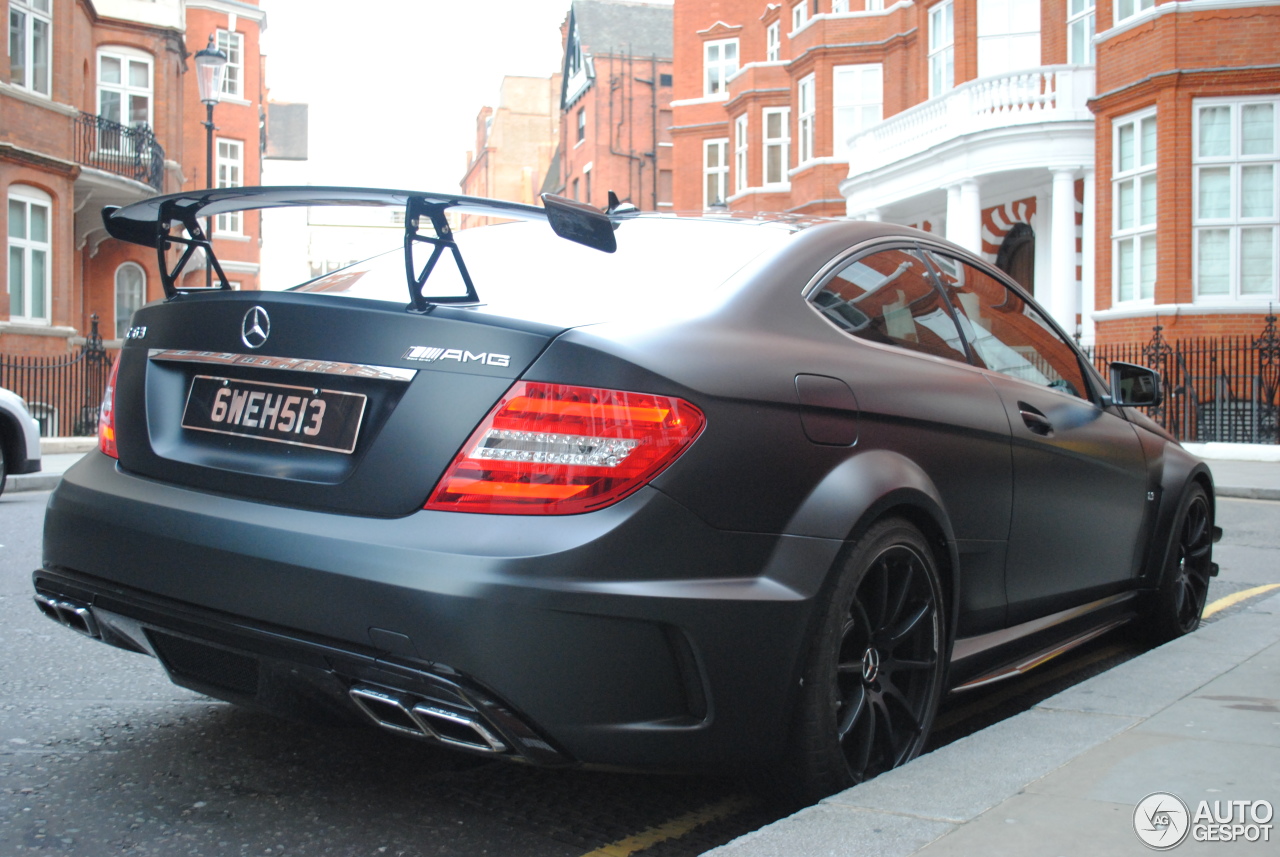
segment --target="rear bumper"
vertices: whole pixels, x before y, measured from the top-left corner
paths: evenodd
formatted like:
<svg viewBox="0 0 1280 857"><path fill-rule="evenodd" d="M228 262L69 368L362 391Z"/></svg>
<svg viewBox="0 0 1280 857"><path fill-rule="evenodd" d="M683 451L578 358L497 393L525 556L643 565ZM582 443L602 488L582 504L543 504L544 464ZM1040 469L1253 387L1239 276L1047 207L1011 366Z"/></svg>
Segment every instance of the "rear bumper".
<svg viewBox="0 0 1280 857"><path fill-rule="evenodd" d="M715 531L661 493L649 488L606 510L585 515L535 518L421 512L399 519L369 519L272 506L168 486L120 472L111 459L93 452L68 472L52 496L46 519L44 568L34 574L37 592L86 603L105 641L159 655L175 680L217 696L288 713L312 702L335 713L359 711L348 693L357 684L434 700L453 710L470 704L511 754L536 762L564 761L635 768L689 769L745 767L779 753L816 593L841 546L839 541ZM183 666L174 652L212 652L229 666L250 669L253 679ZM167 652L165 638L186 641Z"/></svg>

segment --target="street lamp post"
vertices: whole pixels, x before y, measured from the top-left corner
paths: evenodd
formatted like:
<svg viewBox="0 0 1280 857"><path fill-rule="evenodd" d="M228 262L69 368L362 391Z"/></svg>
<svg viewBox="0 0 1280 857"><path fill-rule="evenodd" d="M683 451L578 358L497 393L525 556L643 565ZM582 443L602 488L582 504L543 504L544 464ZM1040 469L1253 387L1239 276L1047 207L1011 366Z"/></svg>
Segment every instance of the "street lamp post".
<svg viewBox="0 0 1280 857"><path fill-rule="evenodd" d="M214 35L210 35L208 45L194 56L200 100L207 106L207 118L203 124L206 130L206 187L211 190L215 185L213 169L213 136L215 129L213 118L214 107L220 100L223 77L228 60L227 54L216 47ZM206 287L211 287L212 268L206 257ZM206 239L211 241L212 229L212 218L208 217L205 224Z"/></svg>

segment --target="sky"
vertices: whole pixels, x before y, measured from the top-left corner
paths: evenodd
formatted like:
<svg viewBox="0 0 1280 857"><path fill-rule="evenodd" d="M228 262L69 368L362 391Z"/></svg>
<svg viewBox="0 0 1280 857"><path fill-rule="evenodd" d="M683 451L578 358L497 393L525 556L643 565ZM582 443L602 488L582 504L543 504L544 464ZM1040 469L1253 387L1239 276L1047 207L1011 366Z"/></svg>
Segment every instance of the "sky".
<svg viewBox="0 0 1280 857"><path fill-rule="evenodd" d="M264 183L304 183L456 191L466 168L466 153L475 145L475 118L483 105L496 106L503 75L549 76L561 66L560 25L568 13L571 0L361 0L260 0L268 20L262 43L271 100L309 103L309 159L305 165L288 165L271 173L276 162L267 161Z"/></svg>

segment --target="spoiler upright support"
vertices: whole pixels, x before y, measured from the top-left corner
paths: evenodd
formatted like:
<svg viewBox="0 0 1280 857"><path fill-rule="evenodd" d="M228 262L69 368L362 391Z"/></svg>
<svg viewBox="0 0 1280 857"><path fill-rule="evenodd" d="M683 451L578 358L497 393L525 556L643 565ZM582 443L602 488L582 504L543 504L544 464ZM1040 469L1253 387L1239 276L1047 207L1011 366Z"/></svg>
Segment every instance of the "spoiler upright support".
<svg viewBox="0 0 1280 857"><path fill-rule="evenodd" d="M445 215L448 204L431 203L421 196L409 196L406 207L404 245L406 275L412 310L420 313L427 312L433 303L479 303L479 298L460 251L454 240L452 230ZM467 291L465 295L453 296L434 296L429 302L424 293L424 286L446 247L451 251L456 265ZM431 254L421 271L416 271L413 250L416 243L425 243L434 246ZM428 217L435 231L435 236L424 235L419 232L420 221L423 216Z"/></svg>

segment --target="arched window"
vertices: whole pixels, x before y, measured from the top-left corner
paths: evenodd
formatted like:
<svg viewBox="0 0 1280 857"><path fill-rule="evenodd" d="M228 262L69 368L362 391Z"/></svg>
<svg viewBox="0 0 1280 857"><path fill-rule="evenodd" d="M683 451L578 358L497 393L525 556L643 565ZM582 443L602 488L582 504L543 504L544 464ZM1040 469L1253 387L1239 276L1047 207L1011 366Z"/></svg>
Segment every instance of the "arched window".
<svg viewBox="0 0 1280 857"><path fill-rule="evenodd" d="M11 185L8 195L8 288L10 300L10 319L16 321L47 324L49 320L51 270L52 198L42 190L24 185Z"/></svg>
<svg viewBox="0 0 1280 857"><path fill-rule="evenodd" d="M144 270L136 263L126 262L117 269L115 276L115 339L124 339L134 312L144 304L146 278Z"/></svg>
<svg viewBox="0 0 1280 857"><path fill-rule="evenodd" d="M1002 241L995 263L998 268L1008 274L1034 296L1035 233L1027 223L1015 223Z"/></svg>

